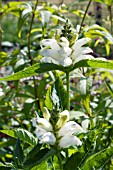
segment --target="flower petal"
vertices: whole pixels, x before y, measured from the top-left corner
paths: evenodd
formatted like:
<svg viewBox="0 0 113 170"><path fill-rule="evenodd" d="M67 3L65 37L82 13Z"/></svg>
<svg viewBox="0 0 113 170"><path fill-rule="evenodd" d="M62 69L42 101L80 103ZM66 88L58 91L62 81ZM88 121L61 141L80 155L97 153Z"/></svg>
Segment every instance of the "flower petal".
<svg viewBox="0 0 113 170"><path fill-rule="evenodd" d="M35 128L37 125L37 118L33 118L32 120L32 124Z"/></svg>
<svg viewBox="0 0 113 170"><path fill-rule="evenodd" d="M56 139L53 133L49 132L45 133L41 138L39 143L42 143L40 144L44 143L52 145L54 145L56 141Z"/></svg>
<svg viewBox="0 0 113 170"><path fill-rule="evenodd" d="M74 64L79 61L82 60L89 59L93 59L95 58L91 55L82 55L78 56L74 61Z"/></svg>
<svg viewBox="0 0 113 170"><path fill-rule="evenodd" d="M59 50L60 48L60 47L55 39L45 39L41 41L40 44L41 46L50 47L52 48L50 49Z"/></svg>
<svg viewBox="0 0 113 170"><path fill-rule="evenodd" d="M45 57L49 57L55 59L55 60L59 60L61 57L58 52L58 51L52 49L48 49L44 48L46 49L41 50L40 54Z"/></svg>
<svg viewBox="0 0 113 170"><path fill-rule="evenodd" d="M59 131L58 134L59 138L61 136L65 136L65 134L69 134L72 135L73 133L77 133L75 134L82 132L83 132L83 130L81 126L75 122L74 121L70 121L68 122L63 126L62 127Z"/></svg>
<svg viewBox="0 0 113 170"><path fill-rule="evenodd" d="M70 135L66 135L62 137L59 142L59 146L62 148L68 148L70 146L81 146L82 144L82 143L79 138L75 137L77 136Z"/></svg>
<svg viewBox="0 0 113 170"><path fill-rule="evenodd" d="M39 138L39 141L46 132L47 134L47 131L39 126L37 124L37 127L35 131L36 136Z"/></svg>
<svg viewBox="0 0 113 170"><path fill-rule="evenodd" d="M42 63L53 63L59 65L59 62L49 57L43 57L41 60Z"/></svg>
<svg viewBox="0 0 113 170"><path fill-rule="evenodd" d="M60 64L65 67L67 67L71 65L72 64L72 60L68 57L67 58L63 58L60 60Z"/></svg>
<svg viewBox="0 0 113 170"><path fill-rule="evenodd" d="M72 50L72 49L68 47L64 47L63 49L64 51L67 55L68 56L71 54ZM66 57L66 56L65 55L65 57Z"/></svg>
<svg viewBox="0 0 113 170"><path fill-rule="evenodd" d="M69 42L65 37L61 37L60 40L59 45L61 45L63 47L68 47L69 46Z"/></svg>
<svg viewBox="0 0 113 170"><path fill-rule="evenodd" d="M82 47L78 48L75 50L74 51L70 57L74 60L75 59L79 56L83 54L92 53L93 52L92 49L91 49L88 47Z"/></svg>
<svg viewBox="0 0 113 170"><path fill-rule="evenodd" d="M83 38L78 40L77 40L72 47L73 50L75 50L80 47L84 45L92 39L88 38Z"/></svg>
<svg viewBox="0 0 113 170"><path fill-rule="evenodd" d="M38 118L37 123L38 121L38 126L39 126L44 129L48 131L52 131L53 129L52 124L51 126L50 122L43 118Z"/></svg>

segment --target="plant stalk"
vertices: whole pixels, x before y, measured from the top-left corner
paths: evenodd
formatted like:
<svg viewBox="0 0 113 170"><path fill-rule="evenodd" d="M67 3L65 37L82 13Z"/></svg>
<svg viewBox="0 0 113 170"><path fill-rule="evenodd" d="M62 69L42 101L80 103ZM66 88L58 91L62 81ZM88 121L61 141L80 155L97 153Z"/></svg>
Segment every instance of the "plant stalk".
<svg viewBox="0 0 113 170"><path fill-rule="evenodd" d="M69 72L66 72L66 78L67 92L67 110L70 111L70 85Z"/></svg>
<svg viewBox="0 0 113 170"><path fill-rule="evenodd" d="M90 5L92 1L93 0L89 0L89 2L87 6L83 17L80 25L79 35L81 32L82 26L83 24L87 13Z"/></svg>
<svg viewBox="0 0 113 170"><path fill-rule="evenodd" d="M31 49L31 32L34 20L35 16L36 9L38 5L38 0L37 0L35 5L31 20L30 25L29 31L28 34L28 57L30 61L30 65L32 66L33 65L33 61L31 55L31 51L30 53ZM40 105L38 99L37 101L38 98L36 84L36 80L34 76L33 76L34 90L35 94L35 98L37 102L38 108L40 108Z"/></svg>
<svg viewBox="0 0 113 170"><path fill-rule="evenodd" d="M57 156L59 161L60 169L61 170L63 170L62 159L60 153L58 153Z"/></svg>
<svg viewBox="0 0 113 170"><path fill-rule="evenodd" d="M110 17L110 21L111 25L110 30L112 36L113 31L113 27L112 14L112 6L110 5L109 4L108 9Z"/></svg>
<svg viewBox="0 0 113 170"><path fill-rule="evenodd" d="M2 0L0 0L0 53L2 50L2 11L1 13L2 5Z"/></svg>

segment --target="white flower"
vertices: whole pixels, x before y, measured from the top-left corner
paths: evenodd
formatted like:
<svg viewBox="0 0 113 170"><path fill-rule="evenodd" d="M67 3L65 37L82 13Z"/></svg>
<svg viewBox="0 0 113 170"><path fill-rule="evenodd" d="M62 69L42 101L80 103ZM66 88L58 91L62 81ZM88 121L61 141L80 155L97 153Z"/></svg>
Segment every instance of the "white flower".
<svg viewBox="0 0 113 170"><path fill-rule="evenodd" d="M34 126L36 127L35 133L39 140L39 143L43 144L44 143L48 144L53 145L58 142L58 146L62 148L68 148L70 146L75 145L77 146L82 144L82 142L75 136L74 135L78 133L83 132L83 130L81 126L75 122L73 121L69 121L69 111L67 110L62 111L64 112L59 113L58 118L58 120L56 124L53 129L53 127L52 125L49 121L51 115L47 109L48 108L44 108L43 113L44 118L36 118L32 119L33 125Z"/></svg>
<svg viewBox="0 0 113 170"><path fill-rule="evenodd" d="M54 39L46 39L41 41L41 46L44 47L42 46L46 47L41 50L41 55L44 56L41 61L45 63L51 63L63 65L65 67L66 67L72 64L72 60L69 57L72 51L72 50L73 49L69 48L69 44L68 40L64 37L62 37L59 42L59 43Z"/></svg>
<svg viewBox="0 0 113 170"><path fill-rule="evenodd" d="M68 134L72 135L74 132L74 134L77 133L75 134L82 132L83 132L83 130L81 126L75 122L74 121L70 121L68 122L63 126L61 128L58 132L58 133L59 138L60 136L64 136L66 134L67 135Z"/></svg>
<svg viewBox="0 0 113 170"><path fill-rule="evenodd" d="M52 145L54 145L56 141L56 139L53 133L49 132L46 133L45 132L41 138L40 137L40 142L38 143L44 143Z"/></svg>
<svg viewBox="0 0 113 170"><path fill-rule="evenodd" d="M76 41L72 46L73 47L69 47L69 42L65 37L61 37L59 42L56 41L58 40L52 39L48 39L42 40L40 44L41 44L42 49L41 51L41 55L44 56L41 61L41 62L48 63L53 63L59 65L63 65L61 66L67 67L73 64L74 64L79 61L85 59L92 59L93 57L92 55L88 54L94 52L88 47L81 47L90 41L90 38L83 38Z"/></svg>
<svg viewBox="0 0 113 170"><path fill-rule="evenodd" d="M75 146L73 145L77 146L81 146L82 144L82 143L79 138L78 138L75 136L69 134L64 136L60 139L59 144L59 146L62 148L67 148L71 146Z"/></svg>

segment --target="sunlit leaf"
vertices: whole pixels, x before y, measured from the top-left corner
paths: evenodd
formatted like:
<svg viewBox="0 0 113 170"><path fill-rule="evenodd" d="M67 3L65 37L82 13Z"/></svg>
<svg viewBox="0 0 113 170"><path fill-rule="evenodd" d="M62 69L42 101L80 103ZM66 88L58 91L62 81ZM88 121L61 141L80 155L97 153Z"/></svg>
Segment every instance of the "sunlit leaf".
<svg viewBox="0 0 113 170"><path fill-rule="evenodd" d="M51 99L52 91L51 86L49 86L48 90L47 90L45 102L46 107L50 110L52 110L53 106L52 97Z"/></svg>
<svg viewBox="0 0 113 170"><path fill-rule="evenodd" d="M107 60L106 61L99 59L96 59L92 60L82 60L76 63L75 64L73 68L74 69L82 67L86 67L99 68L113 69L113 61Z"/></svg>
<svg viewBox="0 0 113 170"><path fill-rule="evenodd" d="M56 79L55 84L55 88L57 92L57 94L60 100L60 107L64 109L64 111L67 107L67 93L65 89L61 78L60 77L59 73L57 71L55 74Z"/></svg>
<svg viewBox="0 0 113 170"><path fill-rule="evenodd" d="M31 145L36 145L37 141L37 138L34 137L33 134L26 130L22 129L17 128L19 129L9 130L0 130L0 132L1 132L8 135L9 136L13 137L18 139L19 138L23 141L30 144Z"/></svg>
<svg viewBox="0 0 113 170"><path fill-rule="evenodd" d="M96 153L88 158L85 163L81 168L81 170L91 170L92 168L95 169L93 168L97 169L102 167L113 155L113 146L111 146L107 148L97 153Z"/></svg>

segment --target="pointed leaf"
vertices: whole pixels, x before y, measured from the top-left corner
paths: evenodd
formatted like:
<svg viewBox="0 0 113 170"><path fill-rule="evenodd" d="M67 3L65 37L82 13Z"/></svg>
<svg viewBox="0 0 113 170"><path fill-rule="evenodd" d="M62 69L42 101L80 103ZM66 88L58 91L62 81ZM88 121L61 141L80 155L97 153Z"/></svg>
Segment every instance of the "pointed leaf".
<svg viewBox="0 0 113 170"><path fill-rule="evenodd" d="M31 169L32 170L48 170L48 165L46 161L44 162L43 162L36 166Z"/></svg>
<svg viewBox="0 0 113 170"><path fill-rule="evenodd" d="M24 164L25 167L28 167L31 166L29 167L37 165L44 161L51 156L52 156L56 153L55 149L51 148L51 149L46 148L41 150L35 155L35 156L31 158L26 160Z"/></svg>
<svg viewBox="0 0 113 170"><path fill-rule="evenodd" d="M36 75L35 71L40 67L40 64L38 63L34 65L29 67L24 70L18 72L7 77L1 78L0 79L0 80L7 81L20 80L20 79L32 76Z"/></svg>
<svg viewBox="0 0 113 170"><path fill-rule="evenodd" d="M103 166L113 155L113 146L110 146L110 147L103 150L93 155L87 159L85 163L81 168L81 170L86 170L97 169Z"/></svg>
<svg viewBox="0 0 113 170"><path fill-rule="evenodd" d="M24 4L25 8L23 11L22 11L18 21L18 36L21 37L21 30L24 23L29 15L32 11L32 8L31 7L27 2L25 6Z"/></svg>
<svg viewBox="0 0 113 170"><path fill-rule="evenodd" d="M49 71L58 70L65 71L65 68L63 66L54 64L52 63L41 63L40 66L40 68L39 68L34 72L39 73L43 73Z"/></svg>
<svg viewBox="0 0 113 170"><path fill-rule="evenodd" d="M16 138L19 138L23 141L31 145L36 145L37 141L37 138L36 138L29 132L27 130L21 129L17 128L19 129L9 130L0 130L0 132L1 132L8 135L9 136Z"/></svg>
<svg viewBox="0 0 113 170"><path fill-rule="evenodd" d="M20 142L19 138L18 138L16 143L16 147L14 151L14 159L18 160L18 165L16 166L21 165L22 165L22 164L24 160L24 156L22 148ZM16 162L16 161L15 160L15 162Z"/></svg>
<svg viewBox="0 0 113 170"><path fill-rule="evenodd" d="M108 90L109 91L111 96L113 97L113 91L111 87L107 81L108 80L105 80L106 86Z"/></svg>
<svg viewBox="0 0 113 170"><path fill-rule="evenodd" d="M36 63L38 64L34 64L34 65L29 67L24 70L18 72L14 74L7 77L1 78L0 79L0 80L4 81L8 81L19 80L23 78L24 78L36 75L38 73L42 73L53 70L59 70L63 71L66 69L62 66L56 65L55 64L43 63Z"/></svg>
<svg viewBox="0 0 113 170"><path fill-rule="evenodd" d="M95 59L91 60L87 59L86 60L82 60L76 63L75 64L73 68L71 69L73 70L77 68L84 67L100 68L113 69L113 61L108 60L104 61L100 59Z"/></svg>
<svg viewBox="0 0 113 170"><path fill-rule="evenodd" d="M45 102L46 107L50 110L52 110L53 106L53 103L51 97L51 86L49 86L48 90L47 90Z"/></svg>
<svg viewBox="0 0 113 170"><path fill-rule="evenodd" d="M37 153L38 152L40 151L41 145L42 144L36 144L38 145L34 146L32 150L28 153L27 157L29 158L34 157Z"/></svg>
<svg viewBox="0 0 113 170"><path fill-rule="evenodd" d="M55 88L57 92L58 97L59 97L61 107L60 105L60 107L64 109L64 111L67 107L67 93L65 89L61 78L60 77L60 76L57 71L55 74L56 79L55 84Z"/></svg>
<svg viewBox="0 0 113 170"><path fill-rule="evenodd" d="M74 170L78 169L84 157L84 153L80 152L82 153L79 152L77 152L74 154L69 158L68 159L64 167L64 170Z"/></svg>

